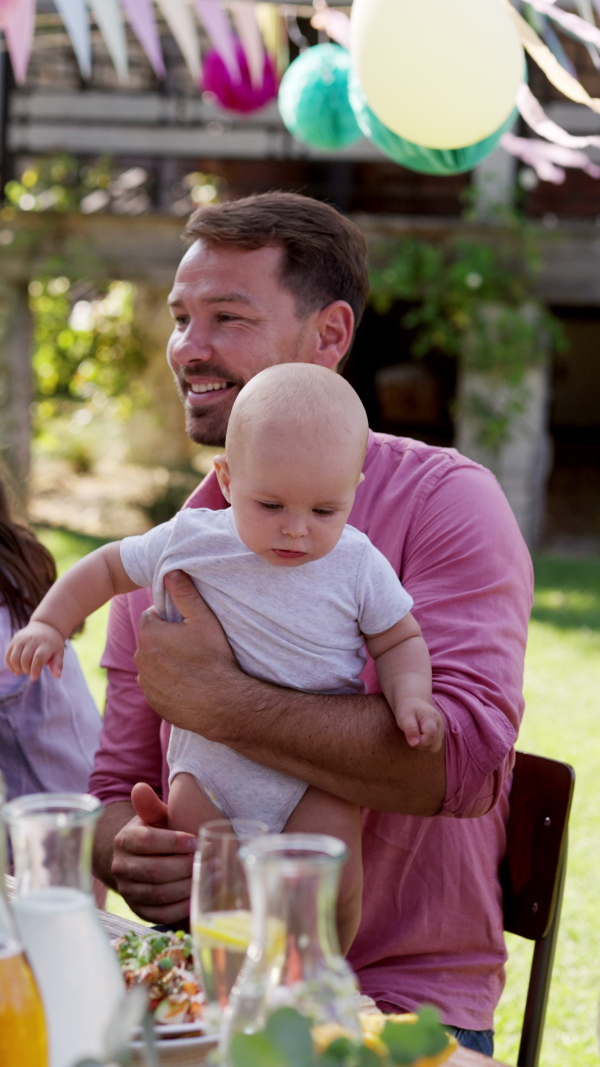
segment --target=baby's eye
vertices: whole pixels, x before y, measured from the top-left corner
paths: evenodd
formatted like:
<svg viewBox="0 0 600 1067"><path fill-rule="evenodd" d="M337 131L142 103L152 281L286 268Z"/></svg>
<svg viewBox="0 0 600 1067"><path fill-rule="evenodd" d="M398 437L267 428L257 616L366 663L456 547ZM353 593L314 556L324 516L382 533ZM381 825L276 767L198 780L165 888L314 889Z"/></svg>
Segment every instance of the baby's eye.
<svg viewBox="0 0 600 1067"><path fill-rule="evenodd" d="M321 508L313 508L313 512L319 516L323 516L326 517L332 515L336 513L331 509Z"/></svg>
<svg viewBox="0 0 600 1067"><path fill-rule="evenodd" d="M265 502L261 501L259 504L261 508L271 511L279 510L282 506L276 502Z"/></svg>

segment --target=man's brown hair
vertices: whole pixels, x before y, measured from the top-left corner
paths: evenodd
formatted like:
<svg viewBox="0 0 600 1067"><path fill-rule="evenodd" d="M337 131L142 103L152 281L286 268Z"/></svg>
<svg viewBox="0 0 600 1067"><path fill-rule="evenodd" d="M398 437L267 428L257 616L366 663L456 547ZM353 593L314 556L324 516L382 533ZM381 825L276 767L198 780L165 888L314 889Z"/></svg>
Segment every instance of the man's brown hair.
<svg viewBox="0 0 600 1067"><path fill-rule="evenodd" d="M369 286L366 242L358 227L329 205L298 194L282 192L272 192L201 207L190 216L184 231L189 245L199 238L212 245L228 245L254 251L270 244L282 246L281 283L295 298L299 316L307 315L337 300L346 301L353 309L356 326L360 322L366 301Z"/></svg>

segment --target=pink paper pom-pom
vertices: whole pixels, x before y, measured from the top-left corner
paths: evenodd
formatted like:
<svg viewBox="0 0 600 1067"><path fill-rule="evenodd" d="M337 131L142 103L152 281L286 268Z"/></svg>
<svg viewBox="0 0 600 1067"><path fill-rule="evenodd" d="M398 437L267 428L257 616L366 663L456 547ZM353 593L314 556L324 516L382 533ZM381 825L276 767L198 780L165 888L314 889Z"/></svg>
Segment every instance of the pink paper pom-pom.
<svg viewBox="0 0 600 1067"><path fill-rule="evenodd" d="M259 109L276 98L278 89L275 65L270 55L265 51L262 84L256 85L252 84L247 58L239 40L236 44L236 53L240 74L238 81L232 77L219 53L213 50L207 53L203 58L203 91L214 95L221 106L229 110L245 113L251 112Z"/></svg>

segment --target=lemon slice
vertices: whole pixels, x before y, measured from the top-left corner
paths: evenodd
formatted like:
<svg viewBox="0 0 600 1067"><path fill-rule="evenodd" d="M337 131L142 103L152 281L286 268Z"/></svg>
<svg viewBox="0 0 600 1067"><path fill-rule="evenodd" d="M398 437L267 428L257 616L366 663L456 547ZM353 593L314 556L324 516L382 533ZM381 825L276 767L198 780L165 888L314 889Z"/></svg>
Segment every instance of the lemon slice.
<svg viewBox="0 0 600 1067"><path fill-rule="evenodd" d="M198 951L209 949L222 948L234 953L245 953L250 943L252 927L252 917L249 911L237 910L206 913L201 915L193 925L194 940ZM285 926L282 920L270 916L267 922L267 939L266 951L271 960L285 952Z"/></svg>
<svg viewBox="0 0 600 1067"><path fill-rule="evenodd" d="M193 933L199 948L224 948L234 952L245 952L250 942L252 921L251 912L243 910L206 913L200 916L193 926Z"/></svg>

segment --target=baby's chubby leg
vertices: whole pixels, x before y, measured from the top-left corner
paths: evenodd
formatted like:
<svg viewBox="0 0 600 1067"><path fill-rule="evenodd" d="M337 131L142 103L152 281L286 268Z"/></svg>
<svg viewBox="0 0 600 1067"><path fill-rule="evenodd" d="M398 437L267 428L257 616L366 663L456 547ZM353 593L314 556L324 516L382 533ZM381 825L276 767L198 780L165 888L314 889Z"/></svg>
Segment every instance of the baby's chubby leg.
<svg viewBox="0 0 600 1067"><path fill-rule="evenodd" d="M360 808L310 785L285 825L285 833L323 833L339 838L346 844L349 854L348 860L342 869L337 909L337 922L340 945L343 955L347 954L358 930L361 917L363 873L362 862Z"/></svg>
<svg viewBox="0 0 600 1067"><path fill-rule="evenodd" d="M169 829L180 830L197 835L202 825L211 820L225 818L209 798L191 773L181 771L175 775L169 789L168 804L168 823Z"/></svg>

